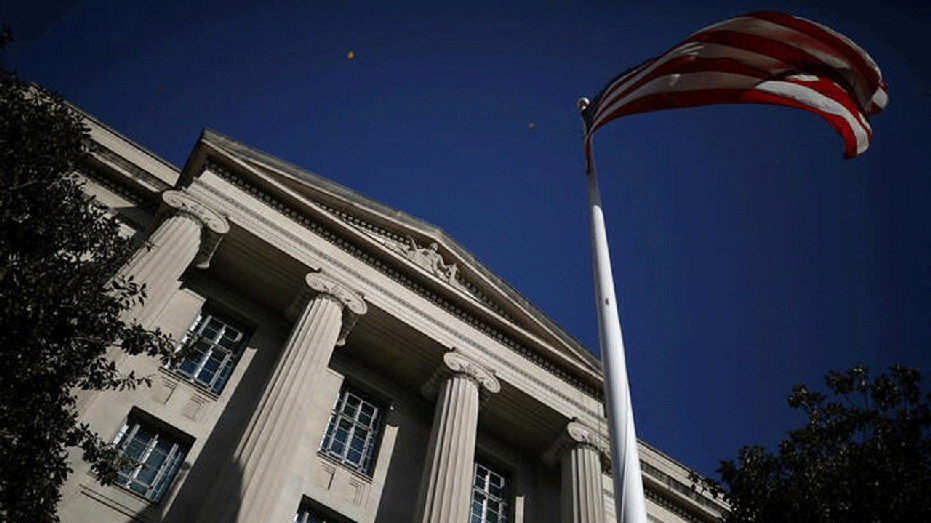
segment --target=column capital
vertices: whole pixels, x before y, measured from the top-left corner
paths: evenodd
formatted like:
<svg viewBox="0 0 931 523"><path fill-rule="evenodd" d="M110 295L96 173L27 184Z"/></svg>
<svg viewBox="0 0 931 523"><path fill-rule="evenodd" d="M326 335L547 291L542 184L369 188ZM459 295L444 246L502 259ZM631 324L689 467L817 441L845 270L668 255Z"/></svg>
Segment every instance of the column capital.
<svg viewBox="0 0 931 523"><path fill-rule="evenodd" d="M563 453L574 448L589 448L599 453L603 468L608 468L610 464L610 448L607 440L596 430L574 419L567 423L563 431L543 454L543 460L550 466L555 466Z"/></svg>
<svg viewBox="0 0 931 523"><path fill-rule="evenodd" d="M207 205L185 192L174 190L167 190L162 193L162 200L167 207L173 209L177 214L191 217L202 225L201 242L193 263L199 268L207 268L211 258L217 247L222 236L230 230L229 224L225 217L213 210Z"/></svg>
<svg viewBox="0 0 931 523"><path fill-rule="evenodd" d="M218 235L226 234L230 228L228 221L223 216L206 205L185 192L174 190L167 190L162 193L162 199L165 204L179 213L183 213L191 216L198 220L202 225Z"/></svg>
<svg viewBox="0 0 931 523"><path fill-rule="evenodd" d="M300 313L307 305L310 300L323 295L339 304L343 313L343 319L339 336L336 345L340 346L344 344L346 338L359 317L367 313L367 306L362 295L352 289L344 283L328 275L320 273L310 273L305 276L306 285L285 312L287 317L292 319L297 318Z"/></svg>
<svg viewBox="0 0 931 523"><path fill-rule="evenodd" d="M437 393L439 386L444 380L456 375L462 375L473 381L482 393L496 393L500 391L500 383L493 373L457 349L443 354L443 364L436 370L431 378L424 385L421 390L425 396L432 397Z"/></svg>

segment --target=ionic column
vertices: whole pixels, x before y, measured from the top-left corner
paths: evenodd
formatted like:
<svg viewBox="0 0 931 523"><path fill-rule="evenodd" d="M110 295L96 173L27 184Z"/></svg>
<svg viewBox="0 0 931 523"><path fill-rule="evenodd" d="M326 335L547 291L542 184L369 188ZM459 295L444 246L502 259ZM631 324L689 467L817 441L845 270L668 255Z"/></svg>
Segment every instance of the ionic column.
<svg viewBox="0 0 931 523"><path fill-rule="evenodd" d="M273 511L285 480L287 468L296 454L299 440L312 412L309 402L319 375L326 369L336 346L341 345L357 317L365 313L367 308L361 296L333 278L320 274L309 274L306 278L307 289L299 299L302 303L297 308L301 311L256 411L236 451L233 469L225 474L222 481L234 483L225 496L221 490L213 501L211 509L201 512L201 521L232 522L252 522L265 521Z"/></svg>
<svg viewBox="0 0 931 523"><path fill-rule="evenodd" d="M174 212L164 219L146 241L146 245L140 249L120 271L118 277L128 278L132 276L135 282L146 284L146 297L144 303L133 308L128 314L143 325L162 308L184 271L193 263L202 268L206 268L221 236L229 231L229 225L225 218L188 194L170 189L162 194L163 203Z"/></svg>
<svg viewBox="0 0 931 523"><path fill-rule="evenodd" d="M570 421L565 430L544 456L544 460L554 465L557 456L561 466L561 523L605 523L602 477L603 463L601 459L607 455L608 449L606 441L593 429L575 421Z"/></svg>
<svg viewBox="0 0 931 523"><path fill-rule="evenodd" d="M416 523L466 523L469 518L478 414L480 403L480 391L495 393L500 390L500 383L490 372L458 352L450 352L443 355L444 365L424 388L428 394L438 389L434 418L422 479Z"/></svg>

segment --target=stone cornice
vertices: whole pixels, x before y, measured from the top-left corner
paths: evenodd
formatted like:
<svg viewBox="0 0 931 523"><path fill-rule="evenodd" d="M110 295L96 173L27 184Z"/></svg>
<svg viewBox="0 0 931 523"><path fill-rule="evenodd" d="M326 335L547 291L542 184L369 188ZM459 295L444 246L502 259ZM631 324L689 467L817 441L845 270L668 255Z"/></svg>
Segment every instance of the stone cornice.
<svg viewBox="0 0 931 523"><path fill-rule="evenodd" d="M102 186L127 199L146 211L153 213L157 210L160 201L158 195L136 185L122 182L123 178L112 173L114 167L103 160L104 157L114 159L118 158L123 162L129 162L95 142L91 142L89 146L91 152L87 161L77 167L76 172L86 176ZM134 165L134 169L140 169Z"/></svg>
<svg viewBox="0 0 931 523"><path fill-rule="evenodd" d="M693 503L712 513L717 514L722 512L727 509L719 503L703 495L699 491L657 468L645 460L641 459L641 468L643 476L647 481L643 482L645 491L649 488L650 483L655 483L663 489L663 495L671 499L670 492L674 492L677 496L688 499L688 503ZM679 503L687 503L684 499Z"/></svg>
<svg viewBox="0 0 931 523"><path fill-rule="evenodd" d="M88 152L94 159L103 164L107 165L112 169L119 170L141 184L149 185L158 190L163 190L169 188L166 184L141 167L100 143L91 139L88 143ZM140 148L137 150L147 153L145 149Z"/></svg>
<svg viewBox="0 0 931 523"><path fill-rule="evenodd" d="M209 170L270 206L378 271L430 301L454 316L462 320L551 374L586 394L600 401L603 397L601 391L590 385L546 356L531 349L484 321L395 269L382 255L325 225L318 220L311 219L305 213L285 204L218 164L208 161L203 168Z"/></svg>
<svg viewBox="0 0 931 523"><path fill-rule="evenodd" d="M644 485L644 497L690 523L713 523L719 520L714 517L710 517L700 516L694 512L683 507L678 503L674 501L660 489Z"/></svg>

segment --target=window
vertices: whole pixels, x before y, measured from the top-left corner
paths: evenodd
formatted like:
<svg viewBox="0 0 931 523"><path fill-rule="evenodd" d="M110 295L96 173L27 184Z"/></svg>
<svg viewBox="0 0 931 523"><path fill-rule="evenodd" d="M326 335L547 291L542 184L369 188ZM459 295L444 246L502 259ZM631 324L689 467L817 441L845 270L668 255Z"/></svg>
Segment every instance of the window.
<svg viewBox="0 0 931 523"><path fill-rule="evenodd" d="M336 519L330 518L304 504L300 508L296 514L293 523L339 523Z"/></svg>
<svg viewBox="0 0 931 523"><path fill-rule="evenodd" d="M504 523L508 522L507 507L508 490L506 478L502 475L481 464L475 463L474 468L473 492L470 523Z"/></svg>
<svg viewBox="0 0 931 523"><path fill-rule="evenodd" d="M131 460L119 473L116 483L153 501L159 501L176 474L187 452L189 445L157 428L153 424L140 420L135 414L131 414L113 442L122 457Z"/></svg>
<svg viewBox="0 0 931 523"><path fill-rule="evenodd" d="M222 318L213 313L201 312L197 319L179 345L177 350L185 350L185 355L174 367L175 372L216 394L222 391L238 360L245 341L244 329L236 325L226 318Z"/></svg>
<svg viewBox="0 0 931 523"><path fill-rule="evenodd" d="M345 387L341 390L333 411L321 447L321 452L336 459L350 468L370 475L377 443L380 436L383 408L377 403L355 389Z"/></svg>

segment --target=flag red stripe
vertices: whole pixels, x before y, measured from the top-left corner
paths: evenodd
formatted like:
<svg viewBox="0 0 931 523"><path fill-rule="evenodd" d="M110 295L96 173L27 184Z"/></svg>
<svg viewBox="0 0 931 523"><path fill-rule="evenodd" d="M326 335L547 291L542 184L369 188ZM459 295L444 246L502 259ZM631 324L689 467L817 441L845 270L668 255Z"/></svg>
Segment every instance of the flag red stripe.
<svg viewBox="0 0 931 523"><path fill-rule="evenodd" d="M713 30L696 33L687 43L692 42L715 43L765 56L783 63L787 71L789 68L819 74L830 74L832 68L816 57L790 44L755 35L726 30ZM696 56L689 55L674 58L666 62L648 75L633 84L626 84L641 68L616 81L604 94L602 99L612 100L618 97L625 96L640 85L649 81L654 77L670 73L677 66L687 67L685 65L700 59ZM768 71L747 65L747 74L763 77L786 71ZM687 44L682 44L672 51L646 65L647 67L657 62L661 62L670 54ZM835 81L845 84L848 88L853 89L844 77L839 75L832 75ZM708 69L714 69L715 62L708 62ZM737 66L722 70L738 71ZM869 98L863 101L865 112ZM623 86L624 90L618 94L617 90ZM610 105L610 101L599 105ZM693 67L701 67L696 63ZM690 67L689 71L697 70ZM750 68L756 72L750 73Z"/></svg>
<svg viewBox="0 0 931 523"><path fill-rule="evenodd" d="M790 53L785 55L785 59L799 70L812 72L816 71L844 79L844 83L849 84L861 105L866 109L874 92L879 88L878 79L878 70L867 66L863 55L845 45L840 49L792 27L783 26L767 20L740 18L730 23L720 24L692 36L705 41L715 41L715 34L736 47L755 45L763 52L772 53ZM776 43L779 47L770 50L765 47L767 41ZM760 39L757 44L752 43L754 39ZM798 53L797 57L791 58L793 53ZM851 55L855 58L851 62Z"/></svg>
<svg viewBox="0 0 931 523"><path fill-rule="evenodd" d="M832 99L841 105L859 122L869 138L872 138L872 131L862 114L844 90L838 85L830 80L823 78L819 78L811 80L801 80L793 78L788 78L783 81L795 83L815 90L821 94Z"/></svg>
<svg viewBox="0 0 931 523"><path fill-rule="evenodd" d="M881 75L878 67L861 48L847 38L821 25L811 21L777 12L759 12L748 15L766 20L806 33L818 41L824 42L840 53L852 64L856 67L857 73L868 80L870 85L878 86L881 81Z"/></svg>
<svg viewBox="0 0 931 523"><path fill-rule="evenodd" d="M832 49L824 46L818 46L817 42L801 42L805 47L799 47L799 43L780 41L764 36L728 30L702 32L696 40L706 42L714 42L745 50L750 50L773 57L785 63L797 71L828 76L847 87L849 91L857 93L856 99L864 112L868 107L871 96L875 89L870 90L867 86L858 87L845 75L838 73L836 68L812 52L812 48L817 48L825 54L838 56Z"/></svg>
<svg viewBox="0 0 931 523"><path fill-rule="evenodd" d="M885 105L886 93L878 68L864 51L843 36L813 22L778 13L765 12L752 14L722 22L699 31L674 48L610 82L587 110L586 159L590 161L590 137L595 130L613 119L630 114L663 109L725 103L765 103L802 108L820 115L841 134L845 142L845 157L864 151L873 135L865 115L877 112Z"/></svg>
<svg viewBox="0 0 931 523"><path fill-rule="evenodd" d="M855 156L858 149L858 140L853 125L857 125L865 135L867 142L871 136L871 129L856 118L856 113L850 113L848 118L815 108L812 104L774 93L751 89L710 88L709 89L661 92L639 97L623 104L602 119L604 123L622 116L665 109L684 108L718 104L739 103L762 103L800 108L817 114L829 122L841 135L845 143L845 157ZM795 83L811 89L837 102L849 113L851 105L841 89L827 81L807 82L793 82L785 80L789 83ZM590 140L591 132L586 136Z"/></svg>
<svg viewBox="0 0 931 523"><path fill-rule="evenodd" d="M859 152L857 146L857 139L853 130L846 119L838 115L827 113L819 112L820 115L840 134L845 144L844 158L854 158ZM812 109L807 104L770 93L755 90L746 92L745 101L749 103L758 103L789 106L809 111Z"/></svg>
<svg viewBox="0 0 931 523"><path fill-rule="evenodd" d="M638 99L621 107L610 115L610 119L639 113L655 111L657 107L670 108L685 108L727 103L735 104L744 103L759 103L794 107L805 110L810 110L809 106L803 103L770 93L752 90L710 89L709 90L674 93L659 93ZM845 118L831 114L819 113L835 129L839 132L845 143L844 157L851 158L857 155L856 137ZM585 139L586 163L587 169L591 169L593 160L591 145L591 133Z"/></svg>
<svg viewBox="0 0 931 523"><path fill-rule="evenodd" d="M601 111L611 106L615 101L620 100L645 84L663 76L677 74L695 72L728 72L761 79L769 76L767 72L747 65L730 58L713 58L709 59L688 55L674 58L664 63L648 74L635 81L622 84L624 88L620 93L615 90L608 93L607 97L602 101L594 118L596 128L600 126L602 120L609 117L604 116Z"/></svg>

